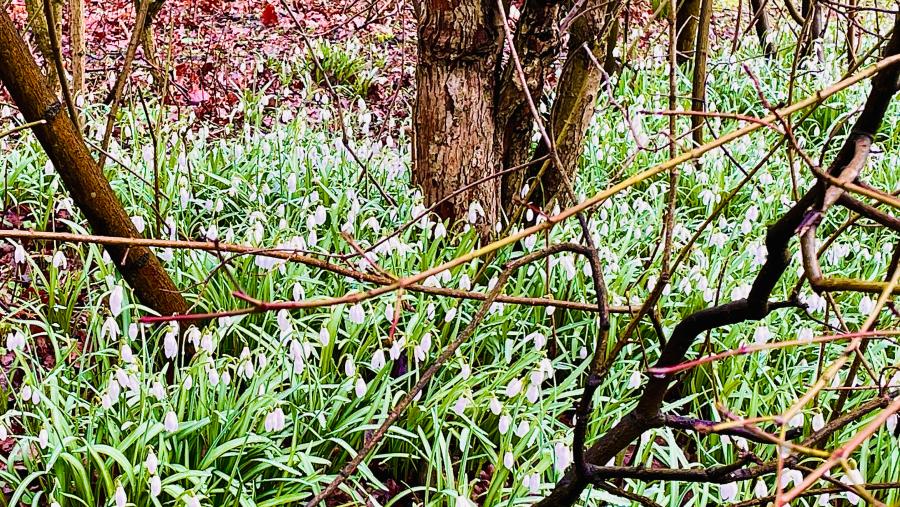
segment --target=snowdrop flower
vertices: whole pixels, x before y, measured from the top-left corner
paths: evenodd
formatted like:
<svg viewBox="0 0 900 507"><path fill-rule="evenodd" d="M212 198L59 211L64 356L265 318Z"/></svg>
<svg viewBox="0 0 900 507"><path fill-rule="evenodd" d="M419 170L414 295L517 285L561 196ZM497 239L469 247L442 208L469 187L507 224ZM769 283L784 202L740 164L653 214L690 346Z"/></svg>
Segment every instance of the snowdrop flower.
<svg viewBox="0 0 900 507"><path fill-rule="evenodd" d="M319 332L319 339L322 345L327 347L331 341L331 336L329 330L323 326Z"/></svg>
<svg viewBox="0 0 900 507"><path fill-rule="evenodd" d="M43 428L39 431L38 438L38 442L41 449L46 449L49 444L49 434L47 428Z"/></svg>
<svg viewBox="0 0 900 507"><path fill-rule="evenodd" d="M207 375L210 386L215 387L219 384L220 380L220 376L217 370L213 367L207 367Z"/></svg>
<svg viewBox="0 0 900 507"><path fill-rule="evenodd" d="M527 250L532 250L535 245L537 241L537 239L536 235L532 235L525 237L523 240L523 245L526 249ZM528 211L531 212L531 210Z"/></svg>
<svg viewBox="0 0 900 507"><path fill-rule="evenodd" d="M767 326L761 325L756 328L754 332L753 339L755 343L760 345L768 342L771 337L771 334Z"/></svg>
<svg viewBox="0 0 900 507"><path fill-rule="evenodd" d="M797 470L791 469L786 469L782 471L781 481L780 483L782 488L786 488L803 482L803 477L802 473Z"/></svg>
<svg viewBox="0 0 900 507"><path fill-rule="evenodd" d="M110 316L106 319L101 327L101 336L108 336L111 340L115 340L119 336L120 332L119 324L115 318Z"/></svg>
<svg viewBox="0 0 900 507"><path fill-rule="evenodd" d="M124 343L120 350L120 358L123 363L133 363L135 359L132 351L130 347L127 343Z"/></svg>
<svg viewBox="0 0 900 507"><path fill-rule="evenodd" d="M114 495L114 499L116 507L125 507L127 503L127 497L124 489L121 484L118 484L115 491Z"/></svg>
<svg viewBox="0 0 900 507"><path fill-rule="evenodd" d="M517 426L515 430L515 435L521 438L525 436L530 431L530 426L527 420L522 420Z"/></svg>
<svg viewBox="0 0 900 507"><path fill-rule="evenodd" d="M889 434L894 434L898 425L898 415L895 413L888 417L885 424L887 430Z"/></svg>
<svg viewBox="0 0 900 507"><path fill-rule="evenodd" d="M264 420L264 428L266 432L274 432L283 430L285 426L285 415L283 411L280 407L277 407L267 414Z"/></svg>
<svg viewBox="0 0 900 507"><path fill-rule="evenodd" d="M798 341L809 342L813 340L814 336L812 329L806 328L801 328L798 333Z"/></svg>
<svg viewBox="0 0 900 507"><path fill-rule="evenodd" d="M178 430L179 424L177 416L175 412L170 410L166 414L164 418L164 429L168 432L172 433Z"/></svg>
<svg viewBox="0 0 900 507"><path fill-rule="evenodd" d="M240 378L242 376L247 379L252 379L255 372L255 368L251 356L249 348L245 346L240 355L240 363L237 370L237 374Z"/></svg>
<svg viewBox="0 0 900 507"><path fill-rule="evenodd" d="M489 403L489 408L491 412L495 415L499 415L502 411L502 405L500 401L496 397L492 397Z"/></svg>
<svg viewBox="0 0 900 507"><path fill-rule="evenodd" d="M467 408L470 404L470 400L464 396L458 398L455 403L452 409L458 416L462 416Z"/></svg>
<svg viewBox="0 0 900 507"><path fill-rule="evenodd" d="M6 440L8 437L8 431L5 425L1 424L0 425L0 441Z"/></svg>
<svg viewBox="0 0 900 507"><path fill-rule="evenodd" d="M870 297L868 295L864 295L860 300L858 308L860 314L866 316L870 315L875 308L876 304L874 300Z"/></svg>
<svg viewBox="0 0 900 507"><path fill-rule="evenodd" d="M448 323L452 321L456 316L457 312L457 308L456 307L452 307L446 313L444 318L444 322Z"/></svg>
<svg viewBox="0 0 900 507"><path fill-rule="evenodd" d="M362 324L365 320L365 312L361 304L357 304L350 307L349 312L349 317L350 321L356 324Z"/></svg>
<svg viewBox="0 0 900 507"><path fill-rule="evenodd" d="M768 496L768 488L765 483L761 480L757 480L754 487L754 493L757 498L762 498Z"/></svg>
<svg viewBox="0 0 900 507"><path fill-rule="evenodd" d="M805 421L804 413L799 412L793 416L788 422L788 426L791 428L799 428L803 426Z"/></svg>
<svg viewBox="0 0 900 507"><path fill-rule="evenodd" d="M385 363L385 357L383 349L379 347L373 355L371 363L371 367L375 370L380 370L384 367Z"/></svg>
<svg viewBox="0 0 900 507"><path fill-rule="evenodd" d="M505 390L505 393L508 398L511 398L517 395L521 391L522 387L522 381L517 378L513 378L508 384Z"/></svg>
<svg viewBox="0 0 900 507"><path fill-rule="evenodd" d="M170 331L165 334L163 342L164 352L164 356L168 359L173 359L176 357L178 350L178 345L176 337L178 331L170 328Z"/></svg>
<svg viewBox="0 0 900 507"><path fill-rule="evenodd" d="M571 449L564 442L557 442L554 446L554 454L555 460L554 465L557 472L564 472L572 462L572 456Z"/></svg>
<svg viewBox="0 0 900 507"><path fill-rule="evenodd" d="M510 470L514 467L515 459L513 453L509 451L504 453L503 459L503 463L504 467Z"/></svg>
<svg viewBox="0 0 900 507"><path fill-rule="evenodd" d="M819 313L825 310L826 306L826 299L818 294L814 293L809 296L805 298L801 298L801 301L805 303L810 313Z"/></svg>
<svg viewBox="0 0 900 507"><path fill-rule="evenodd" d="M727 502L731 502L735 500L737 496L738 490L738 486L734 481L729 483L720 485L719 488L719 493L722 500Z"/></svg>
<svg viewBox="0 0 900 507"><path fill-rule="evenodd" d="M445 226L442 222L438 222L434 229L433 234L434 239L439 239L445 236L447 231Z"/></svg>
<svg viewBox="0 0 900 507"><path fill-rule="evenodd" d="M581 347L578 353L578 358L583 359L587 358L588 354L586 347Z"/></svg>
<svg viewBox="0 0 900 507"><path fill-rule="evenodd" d="M816 413L813 417L811 421L811 426L814 431L818 431L825 427L825 421L823 415L820 413Z"/></svg>
<svg viewBox="0 0 900 507"><path fill-rule="evenodd" d="M354 389L355 393L358 398L362 398L366 394L367 390L367 385L365 381L362 377L358 377L356 380Z"/></svg>
<svg viewBox="0 0 900 507"><path fill-rule="evenodd" d="M185 507L201 507L201 503L199 498L194 495L188 494L183 497Z"/></svg>
<svg viewBox="0 0 900 507"><path fill-rule="evenodd" d="M463 380L467 380L471 375L471 367L466 363L462 363L461 367L461 371L460 373Z"/></svg>
<svg viewBox="0 0 900 507"><path fill-rule="evenodd" d="M6 349L9 351L15 351L24 349L26 345L26 339L24 335L21 331L16 330L15 332L12 332L7 335L6 344Z"/></svg>
<svg viewBox="0 0 900 507"><path fill-rule="evenodd" d="M225 370L221 375L221 380L224 385L230 385L231 381L231 375L229 371Z"/></svg>
<svg viewBox="0 0 900 507"><path fill-rule="evenodd" d="M500 416L498 423L498 427L500 434L505 435L510 428L511 424L511 420L510 415L504 414Z"/></svg>
<svg viewBox="0 0 900 507"><path fill-rule="evenodd" d="M157 457L153 450L150 450L147 457L145 461L145 466L147 470L150 475L155 475L157 474L159 462Z"/></svg>
<svg viewBox="0 0 900 507"><path fill-rule="evenodd" d="M629 389L636 389L641 386L642 379L641 375L639 371L634 371L631 375L629 379L628 386Z"/></svg>
<svg viewBox="0 0 900 507"><path fill-rule="evenodd" d="M533 341L534 345L537 350L541 350L546 344L546 337L542 333L538 332L534 332L526 336L526 341Z"/></svg>
<svg viewBox="0 0 900 507"><path fill-rule="evenodd" d="M109 295L109 305L111 313L114 317L118 317L122 310L122 305L124 297L124 289L119 285L115 285Z"/></svg>
<svg viewBox="0 0 900 507"><path fill-rule="evenodd" d="M151 395L153 395L157 400L161 401L166 398L166 393L165 389L161 383L157 381L154 381L150 390Z"/></svg>
<svg viewBox="0 0 900 507"><path fill-rule="evenodd" d="M52 258L52 264L54 268L66 270L68 265L67 260L65 256L62 251L57 251Z"/></svg>
<svg viewBox="0 0 900 507"><path fill-rule="evenodd" d="M352 356L348 356L344 363L344 372L347 377L353 377L356 372L356 366L354 360Z"/></svg>
<svg viewBox="0 0 900 507"><path fill-rule="evenodd" d="M142 216L131 216L131 220L136 229L138 233L143 233L146 227L146 222Z"/></svg>
<svg viewBox="0 0 900 507"><path fill-rule="evenodd" d="M276 322L279 328L282 340L291 334L292 330L289 313L286 309L282 309L277 312L276 317Z"/></svg>
<svg viewBox="0 0 900 507"><path fill-rule="evenodd" d="M744 299L748 297L750 293L751 287L749 284L743 284L733 289L730 295L732 300Z"/></svg>
<svg viewBox="0 0 900 507"><path fill-rule="evenodd" d="M158 497L161 492L161 478L157 475L155 475L150 478L149 485L150 493L153 498Z"/></svg>
<svg viewBox="0 0 900 507"><path fill-rule="evenodd" d="M27 253L24 248L21 244L15 243L14 256L14 261L18 264L25 264L27 257Z"/></svg>
<svg viewBox="0 0 900 507"><path fill-rule="evenodd" d="M538 399L540 395L540 390L539 385L531 382L526 390L526 398L530 403L534 404Z"/></svg>
<svg viewBox="0 0 900 507"><path fill-rule="evenodd" d="M522 485L528 489L530 494L535 494L539 493L541 484L539 474L534 473L525 476L522 481Z"/></svg>

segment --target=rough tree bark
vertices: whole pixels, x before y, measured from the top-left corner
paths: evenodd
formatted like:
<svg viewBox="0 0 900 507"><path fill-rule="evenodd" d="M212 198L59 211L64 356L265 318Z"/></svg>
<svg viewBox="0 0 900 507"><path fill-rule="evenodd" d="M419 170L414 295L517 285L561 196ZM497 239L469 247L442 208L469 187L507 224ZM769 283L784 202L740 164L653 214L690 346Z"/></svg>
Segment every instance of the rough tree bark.
<svg viewBox="0 0 900 507"><path fill-rule="evenodd" d="M817 0L803 0L802 7L802 13L806 21L809 25L809 34L804 53L806 55L811 55L814 48L816 57L819 62L824 62L824 50L820 41L824 36L826 27L824 21L822 9Z"/></svg>
<svg viewBox="0 0 900 507"><path fill-rule="evenodd" d="M495 100L495 70L502 39L496 5L489 0L426 0L415 4L418 27L418 63L416 73L416 102L414 110L415 145L414 182L422 187L426 203L431 205L464 186L496 172L499 164L499 154L496 141ZM438 215L453 222L467 217L472 202L477 201L484 210L484 217L479 218L479 230L485 235L497 221L500 201L500 181L491 179L440 204L436 209Z"/></svg>
<svg viewBox="0 0 900 507"><path fill-rule="evenodd" d="M514 39L515 49L520 59L530 94L536 102L541 99L545 88L545 83L559 54L561 41L558 26L560 6L558 0L528 0L523 6ZM528 162L532 156L534 126L531 112L525 100L525 91L513 65L507 65L501 78L497 108L497 130L502 151L501 162L503 168L517 167ZM518 192L524 181L524 172L518 171L503 176L501 188L503 204L508 212L520 199Z"/></svg>
<svg viewBox="0 0 900 507"><path fill-rule="evenodd" d="M33 131L60 175L66 188L96 234L123 237L140 237L138 233L96 162L91 156L78 129L49 86L5 9L0 9L0 84L4 85L27 122L45 120L44 124L33 127ZM127 247L109 245L106 249L118 269L142 303L163 315L179 314L187 311L187 304L152 251L145 247Z"/></svg>
<svg viewBox="0 0 900 507"><path fill-rule="evenodd" d="M566 203L567 197L563 192L564 177L573 180L576 173L583 146L584 137L592 117L599 92L608 74L612 72L614 61L607 57L615 45L615 33L616 21L625 3L619 1L588 0L583 7L583 13L572 23L567 50L567 59L563 67L556 90L556 98L551 109L549 135L556 145L556 151L563 166L561 170L549 162L530 166L527 173L527 180L532 189L530 201L541 207L547 207L555 198ZM540 143L535 151L534 159L543 158L548 152L546 146ZM605 69L598 66L598 62L604 62Z"/></svg>
<svg viewBox="0 0 900 507"><path fill-rule="evenodd" d="M85 52L86 54L85 41L84 8L84 0L69 0L69 32L72 64L72 84L71 89L73 95L77 95L83 91L85 79Z"/></svg>
<svg viewBox="0 0 900 507"><path fill-rule="evenodd" d="M44 9L44 0L26 0L25 4L28 17L28 22L31 27L35 42L41 55L45 62L47 82L54 91L59 89L59 77L53 62L54 58L47 19ZM59 0L50 0L53 12L53 17L56 22L55 33L60 35L62 24L62 12L63 2Z"/></svg>
<svg viewBox="0 0 900 507"><path fill-rule="evenodd" d="M691 111L705 112L707 68L709 45L709 37L712 9L712 0L702 0L697 34L692 81L692 96ZM692 139L696 146L703 145L703 135L704 117L700 115L691 115Z"/></svg>

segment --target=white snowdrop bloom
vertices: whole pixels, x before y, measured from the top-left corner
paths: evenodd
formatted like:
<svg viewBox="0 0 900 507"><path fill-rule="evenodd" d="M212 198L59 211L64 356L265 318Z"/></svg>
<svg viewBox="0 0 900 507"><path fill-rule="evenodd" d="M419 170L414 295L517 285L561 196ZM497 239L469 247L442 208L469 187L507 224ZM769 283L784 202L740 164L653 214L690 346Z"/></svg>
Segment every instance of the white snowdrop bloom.
<svg viewBox="0 0 900 507"><path fill-rule="evenodd" d="M207 367L207 376L210 386L214 387L218 386L220 380L220 376L217 370L213 367Z"/></svg>
<svg viewBox="0 0 900 507"><path fill-rule="evenodd" d="M382 369L386 363L385 358L384 350L379 347L373 355L371 363L372 368L377 371Z"/></svg>
<svg viewBox="0 0 900 507"><path fill-rule="evenodd" d="M322 205L318 205L315 211L314 220L315 218L315 225L319 226L324 224L327 218L327 212L326 208Z"/></svg>
<svg viewBox="0 0 900 507"><path fill-rule="evenodd" d="M898 414L895 413L888 417L886 421L885 426L889 434L894 434L897 428L898 424Z"/></svg>
<svg viewBox="0 0 900 507"><path fill-rule="evenodd" d="M135 360L132 350L128 344L124 343L120 350L120 358L123 363L129 364L134 362Z"/></svg>
<svg viewBox="0 0 900 507"><path fill-rule="evenodd" d="M540 396L540 388L538 384L530 383L526 391L526 399L532 404L536 403Z"/></svg>
<svg viewBox="0 0 900 507"><path fill-rule="evenodd" d="M631 389L636 389L640 386L642 381L642 377L640 372L636 370L636 371L632 372L631 376L629 377L628 388Z"/></svg>
<svg viewBox="0 0 900 507"><path fill-rule="evenodd" d="M803 482L803 476L801 472L797 470L791 469L786 469L782 471L781 481L780 483L782 488L787 488L793 485L797 485Z"/></svg>
<svg viewBox="0 0 900 507"><path fill-rule="evenodd" d="M750 246L749 250L753 257L753 266L762 266L766 262L768 253L765 244L755 244Z"/></svg>
<svg viewBox="0 0 900 507"><path fill-rule="evenodd" d="M293 285L292 290L292 296L294 301L300 301L305 299L305 292L301 283L298 282Z"/></svg>
<svg viewBox="0 0 900 507"><path fill-rule="evenodd" d="M353 377L356 373L356 367L355 362L352 356L348 356L344 363L344 372L347 377Z"/></svg>
<svg viewBox="0 0 900 507"><path fill-rule="evenodd" d="M185 507L201 507L201 502L200 500L196 495L188 494L183 497Z"/></svg>
<svg viewBox="0 0 900 507"><path fill-rule="evenodd" d="M24 248L21 244L15 243L14 254L14 261L18 264L25 264L27 257L27 253Z"/></svg>
<svg viewBox="0 0 900 507"><path fill-rule="evenodd" d="M546 337L542 333L538 332L534 332L526 336L526 341L533 341L535 348L539 350L543 349L546 344Z"/></svg>
<svg viewBox="0 0 900 507"><path fill-rule="evenodd" d="M754 495L758 498L762 498L768 496L768 488L765 483L761 480L757 480L754 487Z"/></svg>
<svg viewBox="0 0 900 507"><path fill-rule="evenodd" d="M395 314L394 309L394 305L393 303L389 303L385 306L384 315L385 317L388 322L393 322Z"/></svg>
<svg viewBox="0 0 900 507"><path fill-rule="evenodd" d="M818 495L818 499L815 505L822 507L827 507L832 505L832 495L827 493L826 494Z"/></svg>
<svg viewBox="0 0 900 507"><path fill-rule="evenodd" d="M153 450L150 450L146 459L145 460L145 466L149 474L153 475L157 474L159 462L157 457Z"/></svg>
<svg viewBox="0 0 900 507"><path fill-rule="evenodd" d="M738 485L734 482L730 482L719 486L719 494L722 500L727 502L731 502L735 500L737 496L738 490Z"/></svg>
<svg viewBox="0 0 900 507"><path fill-rule="evenodd" d="M125 289L123 289L121 285L116 285L113 289L109 294L109 311L111 311L114 317L118 317L121 312L122 314L122 302L125 298Z"/></svg>
<svg viewBox="0 0 900 507"><path fill-rule="evenodd" d="M858 308L860 314L864 316L868 316L875 309L876 303L872 298L865 294L860 300Z"/></svg>
<svg viewBox="0 0 900 507"><path fill-rule="evenodd" d="M195 326L191 325L185 332L185 338L187 342L195 346L195 347L199 347L200 340L201 334L200 330Z"/></svg>
<svg viewBox="0 0 900 507"><path fill-rule="evenodd" d="M467 219L470 224L476 224L480 216L484 218L485 214L484 210L478 201L473 201L470 205L468 210Z"/></svg>
<svg viewBox="0 0 900 507"><path fill-rule="evenodd" d="M760 345L768 342L771 337L771 333L768 328L768 327L764 325L759 325L755 330L753 335L753 339L755 343Z"/></svg>
<svg viewBox="0 0 900 507"><path fill-rule="evenodd" d="M218 230L216 224L211 224L206 227L201 227L201 231L206 239L213 242L218 240Z"/></svg>
<svg viewBox="0 0 900 507"><path fill-rule="evenodd" d="M192 375L188 374L185 378L183 382L183 387L185 391L190 391L194 384Z"/></svg>
<svg viewBox="0 0 900 507"><path fill-rule="evenodd" d="M470 400L464 396L458 398L455 403L452 409L458 416L462 416L467 408L470 404Z"/></svg>
<svg viewBox="0 0 900 507"><path fill-rule="evenodd" d="M562 266L564 270L566 275L566 279L569 281L573 280L577 272L574 261L573 257L569 255L563 255L559 260L560 265Z"/></svg>
<svg viewBox="0 0 900 507"><path fill-rule="evenodd" d="M489 408L491 412L495 415L499 415L502 411L502 405L500 401L496 397L492 397L489 403Z"/></svg>
<svg viewBox="0 0 900 507"><path fill-rule="evenodd" d="M540 477L538 473L534 473L530 475L528 483L529 494L538 494L540 490L541 484ZM524 480L523 483L524 486Z"/></svg>
<svg viewBox="0 0 900 507"><path fill-rule="evenodd" d="M549 316L553 315L553 314L555 311L556 307L551 305L548 305L545 309L546 314Z"/></svg>
<svg viewBox="0 0 900 507"><path fill-rule="evenodd" d="M176 337L176 332L170 331L164 337L163 343L164 351L164 356L168 359L173 359L176 357L178 350L178 345Z"/></svg>
<svg viewBox="0 0 900 507"><path fill-rule="evenodd" d="M487 286L488 290L493 290L498 282L498 276L497 278L496 276L491 278L488 282Z"/></svg>
<svg viewBox="0 0 900 507"><path fill-rule="evenodd" d="M557 472L564 472L572 462L572 453L570 448L564 442L557 442L554 446L554 454L555 460L554 465Z"/></svg>
<svg viewBox="0 0 900 507"><path fill-rule="evenodd" d="M331 335L328 329L324 326L320 329L318 337L321 344L326 347L330 344L331 340Z"/></svg>
<svg viewBox="0 0 900 507"><path fill-rule="evenodd" d="M864 477L861 473L857 468L852 468L847 473L848 484L855 485L861 485L866 482Z"/></svg>
<svg viewBox="0 0 900 507"><path fill-rule="evenodd" d="M157 475L155 475L150 478L149 483L150 495L154 498L158 497L161 492L161 478Z"/></svg>
<svg viewBox="0 0 900 507"><path fill-rule="evenodd" d="M517 437L523 437L528 434L529 430L530 430L530 426L527 420L522 420L517 426L514 432Z"/></svg>
<svg viewBox="0 0 900 507"><path fill-rule="evenodd" d="M791 428L799 428L803 426L805 422L805 415L801 412L796 413L788 422L788 426Z"/></svg>
<svg viewBox="0 0 900 507"><path fill-rule="evenodd" d="M365 312L361 304L355 304L349 308L349 320L355 324L362 324L365 320Z"/></svg>
<svg viewBox="0 0 900 507"><path fill-rule="evenodd" d="M801 328L798 332L798 340L804 342L808 342L812 341L814 337L814 333L812 329L808 328Z"/></svg>
<svg viewBox="0 0 900 507"><path fill-rule="evenodd" d="M728 240L728 236L720 231L717 231L711 235L710 239L710 243L718 248L723 248Z"/></svg>
<svg viewBox="0 0 900 507"><path fill-rule="evenodd" d="M50 507L61 507L59 503L55 501L50 504Z"/></svg>
<svg viewBox="0 0 900 507"><path fill-rule="evenodd" d="M176 413L173 411L168 411L165 415L163 424L166 431L171 433L177 431L179 426L179 422Z"/></svg>
<svg viewBox="0 0 900 507"><path fill-rule="evenodd" d="M433 235L434 239L439 239L445 237L447 232L445 225L441 222L438 222L434 228Z"/></svg>
<svg viewBox="0 0 900 507"><path fill-rule="evenodd" d="M8 431L5 425L1 424L0 425L0 441L6 440L8 437Z"/></svg>
<svg viewBox="0 0 900 507"><path fill-rule="evenodd" d="M454 307L448 310L446 315L444 315L444 322L451 322L452 320L456 318L456 308L454 305Z"/></svg>
<svg viewBox="0 0 900 507"><path fill-rule="evenodd" d="M266 432L281 431L285 428L285 415L283 411L280 407L277 407L268 413L264 419L264 428Z"/></svg>
<svg viewBox="0 0 900 507"><path fill-rule="evenodd" d="M292 173L287 176L286 185L288 192L292 194L296 191L297 187L297 177L295 173Z"/></svg>
<svg viewBox="0 0 900 507"><path fill-rule="evenodd" d="M511 419L509 415L504 414L500 416L498 423L498 429L501 434L505 435L509 431L511 424Z"/></svg>
<svg viewBox="0 0 900 507"><path fill-rule="evenodd" d="M805 298L801 298L801 302L805 303L810 313L819 313L825 310L827 302L824 297L814 293L809 296Z"/></svg>
<svg viewBox="0 0 900 507"><path fill-rule="evenodd" d="M751 287L749 284L743 284L733 289L730 295L732 300L744 299L748 297L750 293Z"/></svg>
<svg viewBox="0 0 900 507"><path fill-rule="evenodd" d="M581 347L578 353L578 358L583 359L587 358L588 354L586 347Z"/></svg>
<svg viewBox="0 0 900 507"><path fill-rule="evenodd" d="M158 381L154 381L151 386L150 391L151 395L155 397L159 401L163 401L166 397L166 391L163 385Z"/></svg>
<svg viewBox="0 0 900 507"><path fill-rule="evenodd" d="M820 413L816 413L813 417L811 421L811 426L813 431L818 431L825 427L825 421L823 415Z"/></svg>
<svg viewBox="0 0 900 507"><path fill-rule="evenodd" d="M279 328L281 338L283 339L290 335L293 329L291 324L289 312L285 309L282 309L277 312L276 317L276 322Z"/></svg>
<svg viewBox="0 0 900 507"><path fill-rule="evenodd" d="M749 449L748 445L747 440L741 437L734 437L733 439L736 446L741 450L746 451Z"/></svg>
<svg viewBox="0 0 900 507"><path fill-rule="evenodd" d="M511 471L515 463L515 458L512 452L506 451L503 456L503 466Z"/></svg>
<svg viewBox="0 0 900 507"><path fill-rule="evenodd" d="M389 356L391 360L396 360L400 357L402 350L403 345L400 340L395 340L391 346L389 350Z"/></svg>
<svg viewBox="0 0 900 507"><path fill-rule="evenodd" d="M255 372L255 368L251 356L249 348L245 346L240 355L240 362L237 370L237 374L239 377L243 377L249 380L252 378Z"/></svg>
<svg viewBox="0 0 900 507"><path fill-rule="evenodd" d="M38 442L41 449L46 449L49 444L49 434L47 428L43 428L39 431L38 438Z"/></svg>
<svg viewBox="0 0 900 507"><path fill-rule="evenodd" d="M507 385L505 391L505 395L509 398L513 397L520 393L523 385L522 380L517 378L513 378Z"/></svg>
<svg viewBox="0 0 900 507"><path fill-rule="evenodd" d="M146 227L145 219L141 216L132 216L131 221L135 227L138 233L143 233Z"/></svg>
<svg viewBox="0 0 900 507"><path fill-rule="evenodd" d="M31 386L27 384L24 384L21 389L20 396L22 400L27 402L30 401L33 395L33 391Z"/></svg>
<svg viewBox="0 0 900 507"><path fill-rule="evenodd" d="M118 484L115 491L114 495L114 499L116 507L125 507L127 504L127 498L126 493L124 489L121 484Z"/></svg>
<svg viewBox="0 0 900 507"><path fill-rule="evenodd" d="M533 249L537 241L537 236L535 235L528 235L530 236L526 236L523 240L523 245L525 249L529 251Z"/></svg>
<svg viewBox="0 0 900 507"><path fill-rule="evenodd" d="M229 371L225 370L221 375L221 380L224 385L230 385L231 381L231 375Z"/></svg>
<svg viewBox="0 0 900 507"><path fill-rule="evenodd" d="M15 351L24 349L26 345L26 339L24 335L21 331L17 330L12 332L7 335L6 344L6 349L9 351Z"/></svg>
<svg viewBox="0 0 900 507"><path fill-rule="evenodd" d="M57 251L52 258L52 264L54 268L61 269L65 270L69 266L66 258L62 251Z"/></svg>
<svg viewBox="0 0 900 507"><path fill-rule="evenodd" d="M357 377L354 388L355 394L358 398L362 398L366 394L367 390L367 385L365 381L362 377Z"/></svg>
<svg viewBox="0 0 900 507"><path fill-rule="evenodd" d="M462 363L460 371L460 374L463 380L466 380L470 378L471 374L471 368L468 363Z"/></svg>
<svg viewBox="0 0 900 507"><path fill-rule="evenodd" d="M441 286L439 279L434 275L430 275L432 276L427 277L422 283L423 286L428 287L433 287L437 288L441 287Z"/></svg>

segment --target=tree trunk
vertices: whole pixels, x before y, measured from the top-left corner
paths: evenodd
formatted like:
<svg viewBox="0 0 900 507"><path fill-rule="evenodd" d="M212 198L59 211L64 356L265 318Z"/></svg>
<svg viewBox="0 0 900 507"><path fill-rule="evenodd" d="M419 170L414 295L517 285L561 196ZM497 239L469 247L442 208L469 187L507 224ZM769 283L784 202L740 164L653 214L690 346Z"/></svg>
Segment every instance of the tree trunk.
<svg viewBox="0 0 900 507"><path fill-rule="evenodd" d="M139 237L138 233L97 164L90 154L79 131L48 85L5 9L0 9L0 83L6 87L27 122L43 119L47 123L33 127L34 132L62 179L73 200L85 216L95 234L123 237ZM188 306L152 251L144 247L123 247L109 245L106 249L124 278L134 290L137 297L143 304L164 315L185 313Z"/></svg>
<svg viewBox="0 0 900 507"><path fill-rule="evenodd" d="M530 201L544 209L556 198L565 203L568 197L563 193L565 178L574 179L583 149L583 141L593 114L599 92L612 68L604 69L598 66L598 62L615 62L606 56L615 45L613 27L624 3L620 1L593 0L584 5L584 13L573 22L568 43L568 54L557 88L557 95L551 110L549 134L555 143L558 156L563 166L560 170L549 161L529 167L527 175L532 191ZM535 151L535 160L544 156L549 152L542 142Z"/></svg>
<svg viewBox="0 0 900 507"><path fill-rule="evenodd" d="M702 0L679 0L676 12L677 30L677 59L680 64L688 62L692 59L695 48L695 44L698 28L698 24Z"/></svg>
<svg viewBox="0 0 900 507"><path fill-rule="evenodd" d="M824 50L821 39L825 36L825 26L821 7L816 0L803 0L802 8L804 17L809 25L809 35L804 54L809 55L814 49L816 57L819 62L824 62Z"/></svg>
<svg viewBox="0 0 900 507"><path fill-rule="evenodd" d="M561 48L561 41L558 26L559 2L554 0L528 0L524 6L518 23L514 41L515 50L521 62L529 93L535 102L539 103L544 92L545 83ZM518 167L528 162L532 156L533 136L535 129L532 113L525 99L525 91L514 65L508 64L504 71L498 95L497 116L498 143L502 148L502 168ZM511 211L514 205L522 202L519 193L524 181L524 170L503 175L501 192L503 204L507 211Z"/></svg>
<svg viewBox="0 0 900 507"><path fill-rule="evenodd" d="M54 57L47 18L44 9L44 0L25 0L29 26L31 26L36 45L45 63L47 82L53 90L59 90L59 77L54 62ZM56 22L55 33L60 35L62 23L62 0L51 0L54 18Z"/></svg>
<svg viewBox="0 0 900 507"><path fill-rule="evenodd" d="M418 61L416 73L416 102L414 110L415 145L413 180L422 188L427 206L438 202L464 186L496 172L499 163L494 112L495 101L496 65L502 38L496 4L490 0L424 0L416 5L418 28ZM471 203L477 202L485 212L478 220L478 228L485 236L497 221L500 201L500 182L494 178L447 199L436 207L438 215L453 222L468 217Z"/></svg>
<svg viewBox="0 0 900 507"><path fill-rule="evenodd" d="M702 0L698 28L692 80L692 102L691 107L692 111L699 112L705 111L707 67L709 44L709 38L712 8L712 0ZM704 117L700 115L691 115L692 139L696 147L703 144L703 135Z"/></svg>
<svg viewBox="0 0 900 507"><path fill-rule="evenodd" d="M85 77L85 36L84 13L84 0L69 0L69 32L72 63L72 86L71 88L73 96L81 93L84 87Z"/></svg>
<svg viewBox="0 0 900 507"><path fill-rule="evenodd" d="M774 45L769 39L771 33L770 22L763 0L750 0L752 12L751 13L752 19L755 19L754 25L760 45L766 58L772 58L774 55Z"/></svg>

